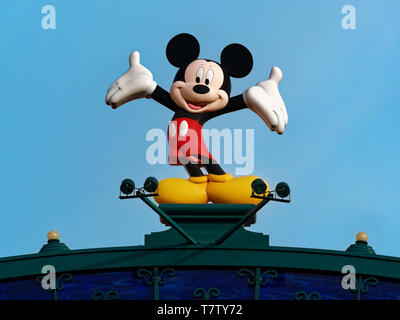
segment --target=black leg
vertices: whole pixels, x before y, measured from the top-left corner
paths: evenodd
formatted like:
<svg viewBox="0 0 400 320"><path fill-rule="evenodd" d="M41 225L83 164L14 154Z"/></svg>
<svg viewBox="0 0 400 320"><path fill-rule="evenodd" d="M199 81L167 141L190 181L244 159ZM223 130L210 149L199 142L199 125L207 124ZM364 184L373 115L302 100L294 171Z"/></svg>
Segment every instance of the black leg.
<svg viewBox="0 0 400 320"><path fill-rule="evenodd" d="M209 174L222 175L226 174L225 173L225 172L218 163L212 163L208 164L205 164L204 166L206 170Z"/></svg>
<svg viewBox="0 0 400 320"><path fill-rule="evenodd" d="M189 163L184 166L186 170L191 177L199 177L204 175L202 171L201 170L201 166L198 164Z"/></svg>

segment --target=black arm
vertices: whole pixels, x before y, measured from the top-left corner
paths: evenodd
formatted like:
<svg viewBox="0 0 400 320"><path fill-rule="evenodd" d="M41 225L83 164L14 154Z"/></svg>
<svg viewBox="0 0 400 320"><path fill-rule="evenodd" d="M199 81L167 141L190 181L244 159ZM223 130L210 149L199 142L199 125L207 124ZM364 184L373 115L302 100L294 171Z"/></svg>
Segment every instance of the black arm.
<svg viewBox="0 0 400 320"><path fill-rule="evenodd" d="M210 115L209 119L228 113L240 110L247 108L247 107L243 99L242 93L229 99L229 101L227 105L222 109L214 113L210 114Z"/></svg>
<svg viewBox="0 0 400 320"><path fill-rule="evenodd" d="M168 92L162 88L157 85L157 86L151 97L153 99L164 106L175 112L179 109L175 103L173 101L170 96L169 92Z"/></svg>

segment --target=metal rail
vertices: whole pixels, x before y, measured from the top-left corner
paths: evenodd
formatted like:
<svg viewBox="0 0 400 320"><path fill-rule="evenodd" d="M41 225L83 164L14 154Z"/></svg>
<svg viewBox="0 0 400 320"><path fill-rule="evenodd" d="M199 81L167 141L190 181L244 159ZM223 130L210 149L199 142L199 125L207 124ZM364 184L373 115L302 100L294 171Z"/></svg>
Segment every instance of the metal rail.
<svg viewBox="0 0 400 320"><path fill-rule="evenodd" d="M262 199L262 201L245 216L230 229L217 240L213 244L219 245L223 243L225 241L235 232L243 225L248 221L261 209L270 201L273 201L289 203L291 199L287 200L274 197L276 196L272 193L270 193L266 196L258 196L253 193L251 197L254 198Z"/></svg>
<svg viewBox="0 0 400 320"><path fill-rule="evenodd" d="M245 216L230 229L221 237L217 240L213 244L219 245L223 243L226 240L236 231L244 224L250 219L262 208L272 199L269 196L265 198L254 208Z"/></svg>
<svg viewBox="0 0 400 320"><path fill-rule="evenodd" d="M162 210L146 197L147 196L141 192L143 191L137 191L137 197L139 198L161 217L167 221L173 228L192 244L199 244L199 242L194 239L188 234L173 220Z"/></svg>

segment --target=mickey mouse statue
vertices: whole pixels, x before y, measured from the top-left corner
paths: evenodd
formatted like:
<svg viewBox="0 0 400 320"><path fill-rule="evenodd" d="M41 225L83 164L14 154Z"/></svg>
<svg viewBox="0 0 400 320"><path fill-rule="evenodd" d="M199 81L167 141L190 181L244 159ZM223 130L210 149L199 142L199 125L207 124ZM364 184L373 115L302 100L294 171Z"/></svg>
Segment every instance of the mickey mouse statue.
<svg viewBox="0 0 400 320"><path fill-rule="evenodd" d="M168 178L160 181L155 199L159 204L168 203L191 203L204 204L210 201L214 203L260 203L260 199L251 198L251 183L259 177L253 176L234 177L225 172L208 151L201 133L203 124L213 118L231 112L247 108L255 112L267 125L273 131L282 134L288 122L287 111L278 89L278 85L282 78L282 71L277 67L273 67L268 80L262 81L246 90L243 94L230 97L231 89L230 77L242 78L249 74L253 65L253 59L249 50L241 44L234 43L227 46L221 52L220 63L206 59L199 59L200 45L195 37L184 32L172 38L167 45L166 53L168 61L178 69L169 92L158 86L149 70L140 64L140 56L138 51L133 52L129 58L130 69L111 85L106 96L106 103L114 109L132 100L143 98L151 98L173 111L174 115L168 127L169 153L169 165L184 165L190 179ZM206 169L208 175L204 175L202 168Z"/></svg>

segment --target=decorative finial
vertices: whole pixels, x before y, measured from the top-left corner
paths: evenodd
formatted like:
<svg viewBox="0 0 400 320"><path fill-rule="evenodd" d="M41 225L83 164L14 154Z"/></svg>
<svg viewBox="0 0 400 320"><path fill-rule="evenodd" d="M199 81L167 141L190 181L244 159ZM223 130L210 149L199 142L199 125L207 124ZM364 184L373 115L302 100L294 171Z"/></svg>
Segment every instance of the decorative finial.
<svg viewBox="0 0 400 320"><path fill-rule="evenodd" d="M50 230L47 235L47 240L48 238L47 244L44 244L39 253L44 253L49 254L65 252L69 250L69 249L65 244L60 242L59 237L59 233L54 230Z"/></svg>
<svg viewBox="0 0 400 320"><path fill-rule="evenodd" d="M49 231L47 235L47 237L48 241L53 240L59 240L59 233L57 231L53 230L51 231Z"/></svg>
<svg viewBox="0 0 400 320"><path fill-rule="evenodd" d="M363 232L358 232L360 233L357 233L356 237L356 241L364 242L367 243L368 241L368 237L367 233Z"/></svg>
<svg viewBox="0 0 400 320"><path fill-rule="evenodd" d="M375 254L374 250L373 249L369 244L368 246L368 235L364 232L358 232L356 236L356 240L354 244L350 245L346 250L346 252L353 254Z"/></svg>

